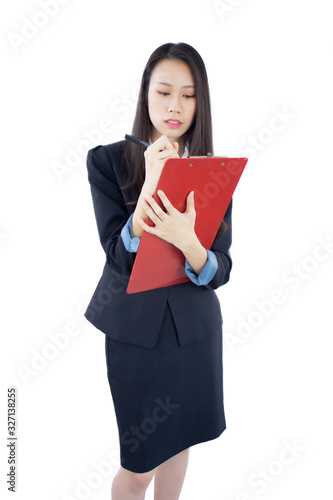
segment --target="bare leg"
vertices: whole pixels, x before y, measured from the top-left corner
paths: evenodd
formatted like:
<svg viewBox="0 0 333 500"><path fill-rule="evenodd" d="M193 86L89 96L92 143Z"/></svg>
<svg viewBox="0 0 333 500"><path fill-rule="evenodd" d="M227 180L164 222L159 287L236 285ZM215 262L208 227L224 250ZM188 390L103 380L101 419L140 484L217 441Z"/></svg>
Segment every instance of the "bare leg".
<svg viewBox="0 0 333 500"><path fill-rule="evenodd" d="M146 473L135 473L123 468L121 465L112 482L111 495L111 500L144 500L147 487L148 487L156 471L156 468Z"/></svg>
<svg viewBox="0 0 333 500"><path fill-rule="evenodd" d="M189 459L189 452L190 448L188 448L168 460L156 468L154 483L154 500L178 500L183 484Z"/></svg>

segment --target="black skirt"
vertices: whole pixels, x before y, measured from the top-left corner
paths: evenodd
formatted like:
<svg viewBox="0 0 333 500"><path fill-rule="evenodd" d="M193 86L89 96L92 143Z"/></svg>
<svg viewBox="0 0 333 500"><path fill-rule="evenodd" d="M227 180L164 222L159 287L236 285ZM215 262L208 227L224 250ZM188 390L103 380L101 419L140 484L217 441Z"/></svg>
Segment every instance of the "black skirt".
<svg viewBox="0 0 333 500"><path fill-rule="evenodd" d="M226 428L223 397L222 330L206 339L184 346L179 345L176 329L168 302L155 348L147 348L114 340L106 335L106 354L107 374L114 405L118 428L120 448L120 462L122 467L132 472L141 473L150 471L170 458L193 445L218 438Z"/></svg>

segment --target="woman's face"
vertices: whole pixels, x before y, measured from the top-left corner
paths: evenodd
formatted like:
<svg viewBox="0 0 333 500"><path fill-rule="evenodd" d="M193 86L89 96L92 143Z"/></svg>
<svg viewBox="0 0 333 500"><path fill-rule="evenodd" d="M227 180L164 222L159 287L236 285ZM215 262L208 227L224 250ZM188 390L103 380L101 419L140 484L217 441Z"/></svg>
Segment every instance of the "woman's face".
<svg viewBox="0 0 333 500"><path fill-rule="evenodd" d="M150 119L153 125L152 132L151 141L154 142L162 135L166 135L172 143L177 140L190 128L195 116L196 106L195 88L194 82L190 68L186 63L180 60L173 60L165 59L156 64L151 76L148 92L148 111Z"/></svg>

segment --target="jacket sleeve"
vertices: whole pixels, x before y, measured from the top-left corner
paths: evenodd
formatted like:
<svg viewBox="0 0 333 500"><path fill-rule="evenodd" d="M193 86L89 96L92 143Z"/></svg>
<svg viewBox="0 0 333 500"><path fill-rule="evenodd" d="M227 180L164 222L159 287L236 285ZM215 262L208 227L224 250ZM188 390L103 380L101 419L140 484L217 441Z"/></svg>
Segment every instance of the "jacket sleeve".
<svg viewBox="0 0 333 500"><path fill-rule="evenodd" d="M198 275L190 265L186 258L185 261L185 271L187 275L191 280L194 283L199 286L205 285L211 281L217 270L218 265L216 257L214 253L210 250L206 249L207 255L207 261L204 266L199 275Z"/></svg>
<svg viewBox="0 0 333 500"><path fill-rule="evenodd" d="M127 222L122 229L121 234L122 239L125 247L129 252L137 252L141 239L141 237L137 237L133 236L132 231L132 222L133 214L131 214Z"/></svg>
<svg viewBox="0 0 333 500"><path fill-rule="evenodd" d="M87 161L88 179L90 186L94 210L100 241L106 255L106 260L112 270L120 276L125 276L129 278L135 260L136 254L126 250L121 235L122 229L127 222L129 218L124 199L116 178L110 158L103 146L97 146L88 151L87 156Z"/></svg>
<svg viewBox="0 0 333 500"><path fill-rule="evenodd" d="M224 219L227 224L227 229L219 236L215 238L210 249L215 255L217 260L218 266L216 272L211 280L206 284L201 287L211 290L216 289L225 284L229 281L230 273L232 266L232 260L230 254L230 249L232 241L232 226L231 222L232 204L232 198L225 213Z"/></svg>

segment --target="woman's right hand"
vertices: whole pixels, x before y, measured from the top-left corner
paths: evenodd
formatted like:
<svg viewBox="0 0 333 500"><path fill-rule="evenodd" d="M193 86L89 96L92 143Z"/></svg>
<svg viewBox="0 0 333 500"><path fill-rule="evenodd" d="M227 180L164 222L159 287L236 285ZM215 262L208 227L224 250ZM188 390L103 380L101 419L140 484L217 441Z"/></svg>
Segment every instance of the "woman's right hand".
<svg viewBox="0 0 333 500"><path fill-rule="evenodd" d="M145 161L145 178L134 214L132 221L132 235L135 236L141 237L143 230L137 219L137 215L146 221L147 214L141 204L141 200L144 200L144 195L148 193L153 196L157 186L162 170L167 159L172 157L179 158L178 152L179 148L179 144L176 141L171 144L167 137L163 135L148 147L144 153Z"/></svg>
<svg viewBox="0 0 333 500"><path fill-rule="evenodd" d="M179 148L179 145L176 141L172 143L168 140L167 136L163 135L149 146L146 150L144 154L145 160L145 185L154 192L159 180L162 171L165 163L168 158L179 158L178 152Z"/></svg>

